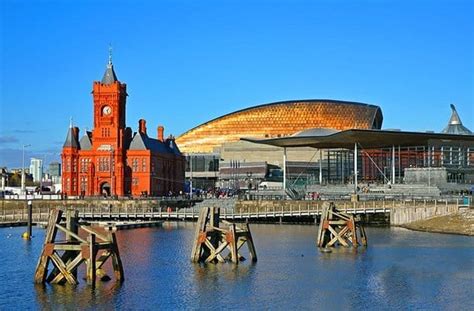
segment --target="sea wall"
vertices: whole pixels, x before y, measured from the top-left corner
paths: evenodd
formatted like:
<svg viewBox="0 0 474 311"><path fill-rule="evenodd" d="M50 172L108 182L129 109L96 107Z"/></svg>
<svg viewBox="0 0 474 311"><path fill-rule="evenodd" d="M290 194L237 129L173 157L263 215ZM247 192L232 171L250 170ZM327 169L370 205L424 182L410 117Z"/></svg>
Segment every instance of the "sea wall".
<svg viewBox="0 0 474 311"><path fill-rule="evenodd" d="M390 225L399 226L405 225L413 222L423 220L437 216L442 216L452 214L458 212L459 208L458 208L457 204L436 204L431 206L416 207L410 206L402 207L398 207L391 209L390 214Z"/></svg>

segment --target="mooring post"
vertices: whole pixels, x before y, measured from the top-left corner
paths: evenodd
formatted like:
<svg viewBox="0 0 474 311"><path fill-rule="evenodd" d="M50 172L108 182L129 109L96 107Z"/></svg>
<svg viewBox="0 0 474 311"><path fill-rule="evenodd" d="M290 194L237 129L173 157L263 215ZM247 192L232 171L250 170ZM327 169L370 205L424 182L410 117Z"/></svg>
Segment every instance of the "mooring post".
<svg viewBox="0 0 474 311"><path fill-rule="evenodd" d="M30 199L27 203L28 219L27 235L27 239L31 239L32 235L32 202Z"/></svg>

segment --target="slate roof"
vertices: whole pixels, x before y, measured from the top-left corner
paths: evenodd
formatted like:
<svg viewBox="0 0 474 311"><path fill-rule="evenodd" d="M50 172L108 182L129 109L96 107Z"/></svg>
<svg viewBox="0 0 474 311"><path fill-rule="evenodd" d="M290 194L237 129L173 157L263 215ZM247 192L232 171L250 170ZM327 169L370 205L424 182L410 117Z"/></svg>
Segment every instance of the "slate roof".
<svg viewBox="0 0 474 311"><path fill-rule="evenodd" d="M174 141L170 140L171 141L162 142L156 139L149 137L145 134L138 132L134 136L130 145L128 149L131 150L148 150L161 153L172 153L180 155L181 154Z"/></svg>
<svg viewBox="0 0 474 311"><path fill-rule="evenodd" d="M82 138L81 138L79 142L80 148L82 150L91 150L92 148L92 143L90 139L91 133L91 132L86 131Z"/></svg>
<svg viewBox="0 0 474 311"><path fill-rule="evenodd" d="M67 136L64 145L63 143L63 147L66 147L79 148L79 144L73 133L73 128L71 125L68 130Z"/></svg>
<svg viewBox="0 0 474 311"><path fill-rule="evenodd" d="M168 148L175 154L177 155L181 155L182 154L177 145L174 139L167 139L166 142L168 144Z"/></svg>
<svg viewBox="0 0 474 311"><path fill-rule="evenodd" d="M442 133L450 134L463 135L471 135L474 133L464 126L463 125L457 112L454 105L451 104L452 113L449 121L447 126L443 129Z"/></svg>
<svg viewBox="0 0 474 311"><path fill-rule="evenodd" d="M101 83L106 84L111 84L117 81L118 81L118 79L113 68L113 65L110 61L107 65L106 70L104 73Z"/></svg>

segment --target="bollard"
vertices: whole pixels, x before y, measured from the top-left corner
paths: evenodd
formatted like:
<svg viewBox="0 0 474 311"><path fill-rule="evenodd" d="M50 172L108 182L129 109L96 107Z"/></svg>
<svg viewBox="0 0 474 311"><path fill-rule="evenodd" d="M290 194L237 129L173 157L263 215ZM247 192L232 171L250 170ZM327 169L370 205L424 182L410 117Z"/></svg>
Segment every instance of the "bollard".
<svg viewBox="0 0 474 311"><path fill-rule="evenodd" d="M23 233L22 238L26 240L30 240L32 236L32 201L30 200L28 201L27 202L27 231Z"/></svg>

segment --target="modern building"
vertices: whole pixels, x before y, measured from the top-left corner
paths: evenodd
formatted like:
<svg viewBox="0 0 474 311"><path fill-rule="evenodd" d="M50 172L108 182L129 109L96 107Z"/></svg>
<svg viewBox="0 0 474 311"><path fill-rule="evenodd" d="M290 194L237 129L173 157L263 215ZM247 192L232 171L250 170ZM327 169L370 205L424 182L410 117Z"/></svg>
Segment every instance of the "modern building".
<svg viewBox="0 0 474 311"><path fill-rule="evenodd" d="M439 186L444 189L452 188L451 185L464 184L474 184L474 136L470 130L463 126L456 110L452 104L452 112L448 125L442 133L426 132L407 132L398 130L356 129L329 132L318 129L307 130L288 137L268 139L252 139L244 138L246 141L283 148L284 152L288 149L304 146L315 148L325 155L319 163L320 182L331 183L352 183L357 186L358 182L370 182L395 184L402 183L421 183Z"/></svg>
<svg viewBox="0 0 474 311"><path fill-rule="evenodd" d="M284 137L292 135L296 132L316 127L343 130L352 128L367 129L378 129L382 126L383 117L381 109L375 105L353 102L322 99L311 99L276 102L248 108L231 113L204 123L186 132L178 137L176 141L182 151L187 153L187 163L191 159L203 159L210 156L214 159L220 159L212 166L213 170L200 171L196 166L191 175L189 163L186 172L186 179L192 179L194 187L218 185L218 186L248 184L244 179L249 179L248 175L252 174L253 186L270 176L261 175L262 166L266 168L275 176L283 176L281 171L283 155L282 148L251 143L239 140L244 137L251 138L269 138ZM297 162L313 162L319 159L319 155L313 148L302 148L289 150L289 158ZM227 167L240 171L234 174L227 174ZM240 183L235 183L236 175L245 176ZM222 174L218 174L220 166L224 168ZM249 166L256 170L249 170ZM236 165L242 168L237 169Z"/></svg>
<svg viewBox="0 0 474 311"><path fill-rule="evenodd" d="M33 176L33 181L35 182L39 182L42 180L43 174L43 160L41 159L35 158L31 158L30 167L30 171Z"/></svg>
<svg viewBox="0 0 474 311"><path fill-rule="evenodd" d="M61 179L61 163L57 162L52 162L49 164L49 168L48 171L52 182L55 183L60 183Z"/></svg>
<svg viewBox="0 0 474 311"><path fill-rule="evenodd" d="M215 148L220 148L224 143L237 142L243 137L260 138L271 138L288 136L300 131L313 128L328 128L337 130L356 129L380 129L383 121L382 111L378 106L353 102L330 100L323 99L319 100L299 100L278 102L261 105L237 111L209 121L191 129L179 136L176 141L182 151L186 153L194 153L213 152Z"/></svg>
<svg viewBox="0 0 474 311"><path fill-rule="evenodd" d="M394 137L390 145L367 143L363 140L358 142L358 152L357 172L354 171L354 147L347 148L347 144L339 144L329 138L350 135L355 131L381 132L383 117L380 107L368 104L328 100L296 100L267 104L249 108L228 114L197 126L176 138L180 148L187 153L187 158L194 158L195 153L202 157L211 152L215 158L219 158L219 172L215 178L205 172L200 173L195 167L191 176L188 170L185 178L193 178L193 184L198 184L200 178L206 178L207 182L214 180L217 186L242 188L249 181L256 185L263 181L273 180L282 182L285 176L289 184L336 184L352 182L355 176L361 181L381 183L410 181L414 168L433 167L446 167L446 183L452 182L465 183L474 182L473 159L472 133L463 125L453 105L449 123L442 134L414 133L416 140L402 141L410 136L399 130L390 130L391 133L401 132L401 137ZM284 148L280 145L270 143L260 144L261 141L282 141L306 137L326 137L332 142L315 147L307 144L294 145L290 148ZM266 174L262 177L261 170L266 168ZM458 135L465 135L462 139L458 139ZM405 180L405 170L409 174ZM382 138L372 135L377 140Z"/></svg>
<svg viewBox="0 0 474 311"><path fill-rule="evenodd" d="M92 131L85 131L83 135L79 138L79 129L71 124L62 151L62 190L65 194L74 196L83 195L87 196L106 195L123 196L127 195L138 196L155 196L178 192L184 189L184 180L185 160L177 146L173 136L164 137L164 126L157 126L156 137L148 136L145 119L139 120L137 132L133 133L131 128L126 126L126 108L127 88L126 84L119 81L113 67L111 56L102 79L93 83L93 126Z"/></svg>

